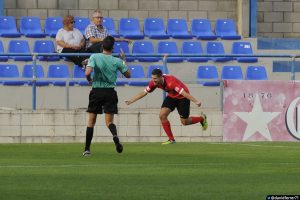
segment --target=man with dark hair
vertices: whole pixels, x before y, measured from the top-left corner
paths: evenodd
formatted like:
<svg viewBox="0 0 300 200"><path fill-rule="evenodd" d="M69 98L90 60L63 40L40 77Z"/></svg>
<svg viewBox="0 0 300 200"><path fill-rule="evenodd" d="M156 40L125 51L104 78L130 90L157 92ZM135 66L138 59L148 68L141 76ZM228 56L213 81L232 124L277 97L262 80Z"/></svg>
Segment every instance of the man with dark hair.
<svg viewBox="0 0 300 200"><path fill-rule="evenodd" d="M88 122L86 132L86 138L85 149L83 153L84 156L87 156L91 154L90 149L91 142L93 137L94 127L96 122L97 114L102 114L104 109L105 117L105 121L106 125L112 134L116 149L119 154L123 151L123 147L121 144L117 135L117 130L115 125L113 121L114 119L114 114L118 114L118 109L117 105L118 101L118 97L116 91L113 89L116 85L117 71L120 71L126 78L130 78L130 72L126 66L125 57L123 53L119 54L122 59L111 56L112 54L114 43L114 38L108 35L103 41L103 53L99 53L91 55L85 72L87 80L92 84L92 89L89 95L89 103L87 111L88 113ZM92 70L94 71L93 78L91 78L91 74Z"/></svg>
<svg viewBox="0 0 300 200"><path fill-rule="evenodd" d="M139 93L131 99L124 102L129 105L142 98L153 91L157 88L160 88L164 90L168 93L167 97L165 98L161 108L159 116L163 127L169 139L167 142L161 144L174 144L176 143L172 132L170 123L168 119L168 116L176 107L179 114L182 125L189 125L201 122L202 130L206 130L208 126L206 115L202 113L201 116L195 116L189 117L190 111L190 101L194 102L199 108L201 106L201 102L197 100L190 94L188 89L186 85L182 83L179 79L171 75L162 74L162 71L159 69L154 69L152 72L152 79L149 83L145 90Z"/></svg>

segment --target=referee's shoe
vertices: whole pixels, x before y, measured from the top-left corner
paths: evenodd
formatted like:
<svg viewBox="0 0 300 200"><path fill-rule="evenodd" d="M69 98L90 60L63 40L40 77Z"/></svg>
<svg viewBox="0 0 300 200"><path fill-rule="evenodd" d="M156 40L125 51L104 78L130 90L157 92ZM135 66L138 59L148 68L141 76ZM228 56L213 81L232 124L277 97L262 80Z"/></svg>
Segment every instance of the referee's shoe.
<svg viewBox="0 0 300 200"><path fill-rule="evenodd" d="M119 153L122 153L123 149L123 147L119 140L120 139L116 136L114 136L113 139L114 142L116 147L116 151Z"/></svg>

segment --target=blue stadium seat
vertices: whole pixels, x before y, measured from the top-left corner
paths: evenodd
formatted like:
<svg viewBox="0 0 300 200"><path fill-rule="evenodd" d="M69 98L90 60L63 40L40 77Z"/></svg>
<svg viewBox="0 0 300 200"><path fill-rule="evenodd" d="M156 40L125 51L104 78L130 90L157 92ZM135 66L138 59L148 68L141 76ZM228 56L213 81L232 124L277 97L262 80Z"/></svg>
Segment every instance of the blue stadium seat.
<svg viewBox="0 0 300 200"><path fill-rule="evenodd" d="M200 84L204 86L219 86L220 84L220 82L215 80L219 79L218 71L216 67L217 66L199 66L197 72L197 79L198 84ZM212 79L212 81L208 80L211 79Z"/></svg>
<svg viewBox="0 0 300 200"><path fill-rule="evenodd" d="M160 54L178 54L178 50L176 42L172 41L168 42L169 41L161 41L159 42L158 43L158 47L157 52ZM184 60L184 58L182 57L168 57L167 60L167 62L183 62Z"/></svg>
<svg viewBox="0 0 300 200"><path fill-rule="evenodd" d="M220 42L207 42L206 46L206 50L207 54L218 54L220 55L225 54L224 47L222 43ZM228 57L211 57L212 60L216 62L224 62L232 60L232 58Z"/></svg>
<svg viewBox="0 0 300 200"><path fill-rule="evenodd" d="M143 39L144 37L140 30L140 27L138 19L134 18L121 18L119 22L119 34L125 38L132 39Z"/></svg>
<svg viewBox="0 0 300 200"><path fill-rule="evenodd" d="M34 44L34 48L33 52L36 53L56 53L54 44L52 40L36 40ZM38 56L38 59L41 61L56 61L60 60L60 57L58 56Z"/></svg>
<svg viewBox="0 0 300 200"><path fill-rule="evenodd" d="M236 30L235 23L232 19L217 19L215 23L215 31L216 35L222 39L229 40L236 40L241 39L241 36L237 34Z"/></svg>
<svg viewBox="0 0 300 200"><path fill-rule="evenodd" d="M68 66L64 65L50 65L48 68L48 73L47 77L50 78L60 78L65 79L70 78L69 73ZM54 80L50 82L55 86L65 86L66 84L66 80ZM71 80L69 84L70 86L74 85L74 82L72 81Z"/></svg>
<svg viewBox="0 0 300 200"><path fill-rule="evenodd" d="M240 66L224 66L222 69L222 74L221 76L222 80L241 80L243 79L243 75L242 70Z"/></svg>
<svg viewBox="0 0 300 200"><path fill-rule="evenodd" d="M25 81L17 80L8 80L11 78L20 78L19 75L18 67L15 65L6 64L4 65L0 65L0 78L7 78L7 80L3 80L1 81L3 85L13 85L11 86L18 85L24 85L25 83Z"/></svg>
<svg viewBox="0 0 300 200"><path fill-rule="evenodd" d="M240 54L253 55L252 47L250 42L233 42L232 45L232 54ZM257 57L238 57L236 58L238 62L247 63L251 63L256 62L258 61Z"/></svg>
<svg viewBox="0 0 300 200"><path fill-rule="evenodd" d="M22 75L23 78L32 78L33 76L33 66L31 65L24 65ZM36 65L36 77L39 78L45 78L44 74L44 70L42 66L40 65ZM36 85L39 86L47 86L49 85L49 81L43 80L38 80L37 78ZM28 86L29 85L32 85L32 81L27 81Z"/></svg>
<svg viewBox="0 0 300 200"><path fill-rule="evenodd" d="M164 70L164 67L160 65L150 65L148 68L147 74L147 78L151 78L152 71L155 69L160 69L163 73L164 74L169 74L168 69L169 68L165 68Z"/></svg>
<svg viewBox="0 0 300 200"><path fill-rule="evenodd" d="M144 21L144 32L145 36L149 37L151 39L168 39L169 37L170 36L166 34L166 32L164 24L163 19L159 18L146 18Z"/></svg>
<svg viewBox="0 0 300 200"><path fill-rule="evenodd" d="M59 29L63 28L63 22L62 17L48 17L47 19L46 17L45 24L45 33L49 36L53 38L55 38L57 33Z"/></svg>
<svg viewBox="0 0 300 200"><path fill-rule="evenodd" d="M139 65L135 65L133 66L128 66L128 67L131 72L131 78L146 78L144 72L143 66ZM150 80L129 80L128 83L128 85L135 86L144 86L148 85L149 81Z"/></svg>
<svg viewBox="0 0 300 200"><path fill-rule="evenodd" d="M115 42L114 46L113 53L118 53L119 55L121 48L125 54L129 54L130 54L129 45L128 47L128 42L121 41L119 42ZM134 61L134 57L128 56L126 55L126 60L127 62L131 62Z"/></svg>
<svg viewBox="0 0 300 200"><path fill-rule="evenodd" d="M73 78L84 78L85 80L72 81L74 82L72 83L76 83L81 86L88 86L89 84L87 80L86 79L85 74L85 70L83 68L76 65L74 65L73 70Z"/></svg>
<svg viewBox="0 0 300 200"><path fill-rule="evenodd" d="M154 54L154 49L153 45L151 41L136 41L133 43L132 52L134 54ZM139 62L156 62L160 60L160 58L158 57L136 57Z"/></svg>
<svg viewBox="0 0 300 200"><path fill-rule="evenodd" d="M0 56L0 61L4 61L4 62L8 61L8 56ZM3 46L2 41L0 41L0 53L4 53L4 49Z"/></svg>
<svg viewBox="0 0 300 200"><path fill-rule="evenodd" d="M74 27L81 31L82 34L85 34L85 30L86 28L90 23L90 19L87 17L81 17L75 16L74 19L74 23L75 21Z"/></svg>
<svg viewBox="0 0 300 200"><path fill-rule="evenodd" d="M207 19L194 19L192 20L191 29L191 34L195 36L198 39L209 40L213 40L217 39L217 36L212 32L211 25L210 21Z"/></svg>
<svg viewBox="0 0 300 200"><path fill-rule="evenodd" d="M15 17L11 16L0 16L0 36L3 37L9 37L11 38L20 37L21 35L17 30L16 22Z"/></svg>
<svg viewBox="0 0 300 200"><path fill-rule="evenodd" d="M267 71L266 73L266 68L263 66L248 66L246 72L245 79L248 80L268 80Z"/></svg>
<svg viewBox="0 0 300 200"><path fill-rule="evenodd" d="M40 19L39 17L29 16L22 16L20 20L20 32L27 37L34 38L41 38L46 36L46 35L42 30L41 26Z"/></svg>
<svg viewBox="0 0 300 200"><path fill-rule="evenodd" d="M193 35L189 34L188 29L187 23L185 19L168 19L167 24L167 34L171 35L173 38L180 39L189 39L193 38Z"/></svg>
<svg viewBox="0 0 300 200"><path fill-rule="evenodd" d="M109 34L110 35L114 37L118 37L116 38L120 37L119 34L117 34L115 27L115 22L114 24L113 18L111 18L105 17L107 18L103 18L103 25L107 30Z"/></svg>
<svg viewBox="0 0 300 200"><path fill-rule="evenodd" d="M183 42L182 45L181 53L184 54L196 54L200 55L203 54L202 46L200 42ZM188 57L186 58L188 62L206 62L210 59L206 57Z"/></svg>
<svg viewBox="0 0 300 200"><path fill-rule="evenodd" d="M8 46L8 53L30 53L30 50L29 45L27 40L10 40ZM30 56L10 56L16 61L32 61L32 57Z"/></svg>

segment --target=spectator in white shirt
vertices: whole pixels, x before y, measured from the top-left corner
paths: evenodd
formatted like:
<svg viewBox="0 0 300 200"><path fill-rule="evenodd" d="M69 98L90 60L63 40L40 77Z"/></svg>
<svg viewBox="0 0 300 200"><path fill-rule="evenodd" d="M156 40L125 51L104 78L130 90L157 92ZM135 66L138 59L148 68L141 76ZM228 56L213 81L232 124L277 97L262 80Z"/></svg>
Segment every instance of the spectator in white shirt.
<svg viewBox="0 0 300 200"><path fill-rule="evenodd" d="M64 27L58 30L56 37L57 51L59 53L85 53L85 40L82 34L78 29L74 28L74 17L70 15L64 17L63 22ZM89 57L87 56L68 56L67 58L73 62L75 64L81 67L82 67L82 61Z"/></svg>

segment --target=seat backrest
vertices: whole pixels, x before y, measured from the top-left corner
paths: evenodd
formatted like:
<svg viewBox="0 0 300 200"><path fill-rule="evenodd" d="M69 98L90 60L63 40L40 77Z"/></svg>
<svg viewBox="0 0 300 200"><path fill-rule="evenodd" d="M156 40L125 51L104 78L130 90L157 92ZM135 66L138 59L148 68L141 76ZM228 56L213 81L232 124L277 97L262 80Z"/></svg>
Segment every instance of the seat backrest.
<svg viewBox="0 0 300 200"><path fill-rule="evenodd" d="M202 46L200 42L183 42L182 45L181 53L184 54L201 54L203 53Z"/></svg>
<svg viewBox="0 0 300 200"><path fill-rule="evenodd" d="M233 42L232 45L232 54L253 54L252 47L250 42Z"/></svg>
<svg viewBox="0 0 300 200"><path fill-rule="evenodd" d="M128 32L136 32L136 31L140 32L140 28L139 24L138 19L134 18L121 18L119 22L119 32L121 35L123 31Z"/></svg>
<svg viewBox="0 0 300 200"><path fill-rule="evenodd" d="M168 74L169 73L167 67L165 70L167 71L164 72L164 67L159 65L150 65L148 68L147 74L147 78L151 78L152 72L154 69L160 69L164 74Z"/></svg>
<svg viewBox="0 0 300 200"><path fill-rule="evenodd" d="M2 41L0 39L0 53L4 53L4 50Z"/></svg>
<svg viewBox="0 0 300 200"><path fill-rule="evenodd" d="M25 78L32 78L33 76L33 66L31 65L24 65L23 68L22 77ZM44 78L44 70L42 66L40 65L36 65L36 77L40 78Z"/></svg>
<svg viewBox="0 0 300 200"><path fill-rule="evenodd" d="M188 32L188 28L187 23L185 19L168 19L167 24L167 33L171 34L173 33L184 32Z"/></svg>
<svg viewBox="0 0 300 200"><path fill-rule="evenodd" d="M206 46L206 50L207 54L225 54L225 52L223 44L220 42L207 42Z"/></svg>
<svg viewBox="0 0 300 200"><path fill-rule="evenodd" d="M211 25L210 21L207 19L194 19L192 20L191 29L191 33L197 35L199 33L208 32L212 32Z"/></svg>
<svg viewBox="0 0 300 200"><path fill-rule="evenodd" d="M131 74L131 78L145 78L145 74L144 71L143 66L139 65L132 65L127 67L130 69Z"/></svg>
<svg viewBox="0 0 300 200"><path fill-rule="evenodd" d="M45 21L45 33L49 34L54 33L55 33L61 28L63 28L63 22L62 17L48 17Z"/></svg>
<svg viewBox="0 0 300 200"><path fill-rule="evenodd" d="M242 70L240 66L224 66L222 70L222 79L225 80L232 79L241 80L243 79L243 75Z"/></svg>
<svg viewBox="0 0 300 200"><path fill-rule="evenodd" d="M81 31L83 33L84 33L86 28L90 23L90 19L87 17L81 17L75 16L74 19L74 23L75 21L74 27Z"/></svg>
<svg viewBox="0 0 300 200"><path fill-rule="evenodd" d="M67 78L69 77L69 73L68 66L64 65L50 65L48 68L48 77L51 78Z"/></svg>
<svg viewBox="0 0 300 200"><path fill-rule="evenodd" d="M218 71L216 67L217 66L199 66L197 72L197 79L218 79L219 75L218 77Z"/></svg>
<svg viewBox="0 0 300 200"><path fill-rule="evenodd" d="M146 18L144 21L144 33L146 34L154 32L165 32L165 28L164 23L162 18Z"/></svg>
<svg viewBox="0 0 300 200"><path fill-rule="evenodd" d="M55 52L55 48L54 44L52 40L36 40L34 44L34 48L33 52L38 53L53 53Z"/></svg>
<svg viewBox="0 0 300 200"><path fill-rule="evenodd" d="M248 66L246 72L245 79L248 80L268 80L267 71L266 73L266 68L263 66Z"/></svg>
<svg viewBox="0 0 300 200"><path fill-rule="evenodd" d="M136 41L133 43L132 52L133 53L154 53L154 49L153 45L151 41Z"/></svg>
<svg viewBox="0 0 300 200"><path fill-rule="evenodd" d="M74 65L72 74L73 76L73 78L85 78L85 70L83 68L76 65Z"/></svg>
<svg viewBox="0 0 300 200"><path fill-rule="evenodd" d="M173 54L177 54L178 52L178 50L176 42L170 41L171 42L161 41L158 43L158 47L157 52L162 54L164 53Z"/></svg>
<svg viewBox="0 0 300 200"><path fill-rule="evenodd" d="M19 73L18 68L16 65L6 64L2 65L0 65L0 77L3 78L7 78L5 77L12 78L17 78L19 77Z"/></svg>
<svg viewBox="0 0 300 200"><path fill-rule="evenodd" d="M41 32L42 30L40 20L40 18L35 16L22 16L20 20L20 32L24 34L29 33L31 33L37 31Z"/></svg>
<svg viewBox="0 0 300 200"><path fill-rule="evenodd" d="M8 49L8 53L30 53L30 50L29 45L27 40L10 40L9 42Z"/></svg>
<svg viewBox="0 0 300 200"><path fill-rule="evenodd" d="M0 30L1 32L9 30L12 30L17 31L16 22L16 21L14 16L0 16Z"/></svg>
<svg viewBox="0 0 300 200"><path fill-rule="evenodd" d="M130 53L129 47L127 42L115 42L114 45L113 53L120 53L120 49L122 49L124 53Z"/></svg>
<svg viewBox="0 0 300 200"><path fill-rule="evenodd" d="M223 35L228 33L235 34L236 34L236 30L235 23L232 19L217 19L215 23L215 29L216 35Z"/></svg>
<svg viewBox="0 0 300 200"><path fill-rule="evenodd" d="M107 18L103 18L103 25L108 31L109 32L114 32L116 31L115 26L113 19L114 18L110 18L106 17Z"/></svg>

